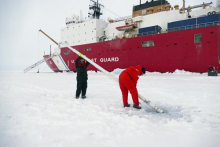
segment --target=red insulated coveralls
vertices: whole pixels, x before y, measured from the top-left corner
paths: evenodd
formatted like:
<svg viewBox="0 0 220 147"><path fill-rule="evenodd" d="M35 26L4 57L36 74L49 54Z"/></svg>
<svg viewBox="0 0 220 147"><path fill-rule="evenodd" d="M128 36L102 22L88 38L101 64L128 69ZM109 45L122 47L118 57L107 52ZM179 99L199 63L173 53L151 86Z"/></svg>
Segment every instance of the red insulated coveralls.
<svg viewBox="0 0 220 147"><path fill-rule="evenodd" d="M142 71L142 67L139 65L134 66L136 67L131 66L123 71L119 76L119 85L122 93L123 99L124 106L125 105L129 104L128 103L128 91L129 91L132 97L134 105L135 106L139 105L138 96L138 92L136 87L137 83L137 82L139 78L138 76L141 75Z"/></svg>

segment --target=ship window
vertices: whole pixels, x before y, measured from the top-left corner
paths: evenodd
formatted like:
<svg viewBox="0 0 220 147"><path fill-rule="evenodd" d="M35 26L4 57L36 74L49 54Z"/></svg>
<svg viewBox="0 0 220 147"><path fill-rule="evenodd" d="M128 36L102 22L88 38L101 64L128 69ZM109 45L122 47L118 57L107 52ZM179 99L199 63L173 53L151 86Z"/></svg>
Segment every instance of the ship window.
<svg viewBox="0 0 220 147"><path fill-rule="evenodd" d="M142 15L146 14L146 10L142 10Z"/></svg>
<svg viewBox="0 0 220 147"><path fill-rule="evenodd" d="M64 55L68 55L69 53L69 51L64 51Z"/></svg>
<svg viewBox="0 0 220 147"><path fill-rule="evenodd" d="M142 47L150 47L154 46L154 41L146 41L142 42Z"/></svg>
<svg viewBox="0 0 220 147"><path fill-rule="evenodd" d="M85 48L84 51L91 51L91 48Z"/></svg>
<svg viewBox="0 0 220 147"><path fill-rule="evenodd" d="M194 37L194 43L196 43L197 44L202 42L202 34L195 34Z"/></svg>

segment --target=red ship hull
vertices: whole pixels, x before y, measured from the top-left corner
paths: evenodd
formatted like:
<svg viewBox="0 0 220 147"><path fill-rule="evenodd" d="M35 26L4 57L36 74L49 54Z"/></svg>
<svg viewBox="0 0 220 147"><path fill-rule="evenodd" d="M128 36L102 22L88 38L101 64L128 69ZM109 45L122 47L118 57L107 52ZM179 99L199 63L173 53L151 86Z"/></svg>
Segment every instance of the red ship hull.
<svg viewBox="0 0 220 147"><path fill-rule="evenodd" d="M51 57L50 59L46 60L47 65L52 69L50 70L53 70L55 72L61 72L61 71L57 66L52 59ZM46 55L45 54L44 59L46 59L51 55Z"/></svg>
<svg viewBox="0 0 220 147"><path fill-rule="evenodd" d="M193 72L207 72L209 65L212 65L220 73L220 26L214 26L210 27L202 28L180 31L158 34L145 36L141 36L132 38L108 41L95 43L76 46L71 46L91 59L106 70L111 71L117 68L126 68L130 66L139 65L145 67L147 71L154 72L172 72L178 69ZM75 60L78 56L66 47L61 48L61 55L65 63L72 63L67 65L70 71L75 71L75 63L70 61ZM202 33L202 43L194 43L194 35ZM148 47L142 47L142 41L154 41L154 46ZM56 64L48 64L51 60L46 62L54 72L58 68L54 66ZM88 70L98 70L92 65L88 67ZM64 51L69 51L70 53L68 55L64 54ZM90 48L92 49L89 52L84 50Z"/></svg>

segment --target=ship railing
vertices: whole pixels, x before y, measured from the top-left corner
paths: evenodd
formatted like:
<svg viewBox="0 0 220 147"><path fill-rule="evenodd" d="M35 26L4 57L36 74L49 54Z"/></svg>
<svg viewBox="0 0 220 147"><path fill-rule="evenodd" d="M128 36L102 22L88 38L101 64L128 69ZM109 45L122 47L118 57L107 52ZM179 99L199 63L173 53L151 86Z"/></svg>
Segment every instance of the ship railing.
<svg viewBox="0 0 220 147"><path fill-rule="evenodd" d="M24 68L24 73L25 73L34 68L46 61L54 56L55 55L52 55L48 57L39 61L25 69Z"/></svg>
<svg viewBox="0 0 220 147"><path fill-rule="evenodd" d="M200 28L213 26L220 25L220 21L216 21L212 22L202 23L199 24L191 25L176 27L168 29L168 32L172 32L185 30L192 29Z"/></svg>
<svg viewBox="0 0 220 147"><path fill-rule="evenodd" d="M149 31L147 32L139 33L138 37L139 36L144 36L149 35L158 34L158 32L156 31Z"/></svg>

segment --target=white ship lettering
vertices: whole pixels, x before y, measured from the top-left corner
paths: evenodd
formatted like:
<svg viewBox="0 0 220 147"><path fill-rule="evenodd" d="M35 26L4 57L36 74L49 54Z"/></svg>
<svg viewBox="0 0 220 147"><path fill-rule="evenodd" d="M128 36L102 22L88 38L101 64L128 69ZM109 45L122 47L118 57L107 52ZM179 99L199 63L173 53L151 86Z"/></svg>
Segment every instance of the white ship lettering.
<svg viewBox="0 0 220 147"><path fill-rule="evenodd" d="M100 62L118 62L119 61L119 57L113 57L109 58L100 58Z"/></svg>
<svg viewBox="0 0 220 147"><path fill-rule="evenodd" d="M98 58L92 58L91 60L94 62L96 62L96 59Z"/></svg>

